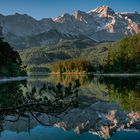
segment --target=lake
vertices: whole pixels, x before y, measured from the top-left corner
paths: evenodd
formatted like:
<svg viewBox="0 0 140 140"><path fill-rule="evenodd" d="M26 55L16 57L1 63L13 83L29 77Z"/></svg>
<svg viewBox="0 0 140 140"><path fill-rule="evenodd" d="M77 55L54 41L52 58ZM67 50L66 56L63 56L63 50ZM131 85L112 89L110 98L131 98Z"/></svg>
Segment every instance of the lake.
<svg viewBox="0 0 140 140"><path fill-rule="evenodd" d="M36 75L38 76L29 76L27 80L13 82L3 83L0 84L0 140L35 140L33 139L40 140L66 140L89 140L93 139L98 140L103 139L118 140L125 139L129 140L133 139L138 140L140 139L140 77L95 77L92 75L50 75L42 76Z"/></svg>

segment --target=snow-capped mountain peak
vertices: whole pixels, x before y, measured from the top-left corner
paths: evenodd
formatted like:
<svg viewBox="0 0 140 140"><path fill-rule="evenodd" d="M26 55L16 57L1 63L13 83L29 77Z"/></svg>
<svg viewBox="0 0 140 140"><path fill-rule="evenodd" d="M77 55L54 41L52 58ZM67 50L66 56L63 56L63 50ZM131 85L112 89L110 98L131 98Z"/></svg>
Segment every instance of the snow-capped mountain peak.
<svg viewBox="0 0 140 140"><path fill-rule="evenodd" d="M109 15L114 15L115 13L110 7L106 6L102 6L98 7L96 9L92 10L91 10L87 13L94 13L98 14L102 17L107 17Z"/></svg>
<svg viewBox="0 0 140 140"><path fill-rule="evenodd" d="M126 35L131 35L135 34L140 33L140 15L136 12L115 13L110 7L106 6L100 6L93 10L87 11L89 12L84 12L79 10L74 12L72 15L65 13L58 17L53 19L48 19L46 18L41 20L37 20L25 14L18 14L6 16L0 14L0 26L1 26L3 30L3 34L7 37L7 41L11 42L13 46L20 40L19 45L21 41L22 40L28 40L27 38L36 36L39 37L42 32L44 37L49 31L54 29L63 34L68 35L74 36L77 35L83 35L88 37L94 40L103 41L114 41L121 38ZM42 42L43 39L40 37ZM22 44L24 44L23 41Z"/></svg>

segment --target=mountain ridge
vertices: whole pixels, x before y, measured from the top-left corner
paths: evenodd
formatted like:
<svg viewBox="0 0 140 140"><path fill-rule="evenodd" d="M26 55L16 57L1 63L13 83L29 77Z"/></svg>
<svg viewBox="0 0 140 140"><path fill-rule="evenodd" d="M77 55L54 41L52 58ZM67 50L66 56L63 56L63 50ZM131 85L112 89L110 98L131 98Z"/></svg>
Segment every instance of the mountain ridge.
<svg viewBox="0 0 140 140"><path fill-rule="evenodd" d="M21 46L26 48L29 47L33 47L32 43L29 42L30 38L34 39L32 40L38 40L37 44L41 44L39 46L45 45L49 44L47 40L51 43L56 43L64 39L60 34L67 35L72 37L83 35L93 40L98 42L107 41L115 41L120 39L125 36L130 35L128 36L140 33L140 14L136 12L132 13L121 12L119 13L115 12L114 10L107 6L100 6L93 10L87 11L89 12L84 12L79 10L74 12L75 13L69 14L65 13L53 19L49 18L45 18L40 20L37 20L32 17L27 15L28 14L22 14L16 13L15 15L11 15L5 16L1 14L0 15L0 25L3 29L3 33L6 39L6 41L10 42L10 44L16 48L20 48ZM53 30L57 30L58 32L58 36L60 35L59 39L55 38L55 37L50 40L50 38L45 37L43 41L41 38L42 34L46 34ZM36 39L36 35L37 36L39 37Z"/></svg>

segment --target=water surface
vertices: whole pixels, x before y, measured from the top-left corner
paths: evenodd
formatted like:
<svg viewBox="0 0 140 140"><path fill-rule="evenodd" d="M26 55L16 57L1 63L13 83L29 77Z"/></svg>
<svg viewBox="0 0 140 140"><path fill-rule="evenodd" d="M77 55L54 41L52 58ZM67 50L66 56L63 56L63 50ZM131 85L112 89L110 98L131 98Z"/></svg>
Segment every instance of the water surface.
<svg viewBox="0 0 140 140"><path fill-rule="evenodd" d="M136 77L113 77L107 78L99 77L95 77L92 75L65 75L61 76L57 75L52 75L50 76L32 76L27 79L27 81L21 81L0 84L0 99L1 109L5 108L16 107L25 103L32 103L33 100L43 103L48 103L48 99L53 99L51 94L47 95L47 100L45 91L43 91L46 87L54 85L52 86L56 87L59 82L63 89L65 87L69 87L70 83L73 84L75 80L79 80L80 85L77 96L74 92L74 97L69 92L70 96L66 96L65 105L59 103L53 110L46 110L43 108L48 114L41 114L44 112L40 112L37 114L33 108L27 107L20 110L20 114L22 110L21 118L19 118L15 111L18 111L17 109L13 111L9 110L5 112L1 111L0 127L1 135L0 140L19 140L25 139L30 140L35 139L39 139L43 140L47 139L51 140L68 139L68 140L75 139L85 140L96 139L96 140L101 139L98 135L91 134L89 132L92 126L89 125L84 128L77 127L86 122L86 112L92 123L92 117L91 115L95 112L89 111L94 109L96 103L101 105L106 104L106 109L111 110L119 107L119 116L120 114L124 117L120 112L126 113L135 112L140 113L140 79ZM124 131L116 132L112 134L110 139L114 140L123 139L140 139L140 133L137 129L137 131L131 127L129 132ZM66 115L63 114L66 110L63 109L70 103L67 109L69 110ZM34 113L39 121L34 118L34 116L28 114L29 112ZM62 120L54 116L54 112L62 118ZM104 113L106 112L101 112L99 107L98 113ZM38 93L42 87L41 95ZM61 95L57 97L61 100ZM78 121L78 115L81 116ZM49 121L50 125L46 126ZM38 108L37 106L33 106L34 108ZM71 102L71 95L73 99ZM26 117L29 116L30 120ZM31 96L35 98L31 99ZM32 101L27 101L26 99L30 100ZM52 106L49 103L48 106ZM74 111L73 115L71 111ZM30 98L26 98L29 96ZM65 123L67 124L65 127Z"/></svg>

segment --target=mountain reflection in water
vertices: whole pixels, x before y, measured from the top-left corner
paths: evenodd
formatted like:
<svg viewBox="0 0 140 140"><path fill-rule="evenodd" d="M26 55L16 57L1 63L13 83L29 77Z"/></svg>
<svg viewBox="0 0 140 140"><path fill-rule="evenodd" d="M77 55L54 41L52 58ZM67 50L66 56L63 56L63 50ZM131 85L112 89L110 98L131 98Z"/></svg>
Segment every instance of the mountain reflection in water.
<svg viewBox="0 0 140 140"><path fill-rule="evenodd" d="M0 85L0 130L3 135L7 131L12 131L21 133L24 132L29 132L41 124L47 127L54 127L63 128L64 131L68 131L72 130L79 134L82 134L90 131L90 133L97 134L103 138L108 138L113 135L117 131L121 131L125 129L140 130L140 79L135 77L136 78L118 78L112 77L108 78L98 77L95 78L91 75L52 75L50 76L35 76L29 77L27 81L7 83Z"/></svg>

